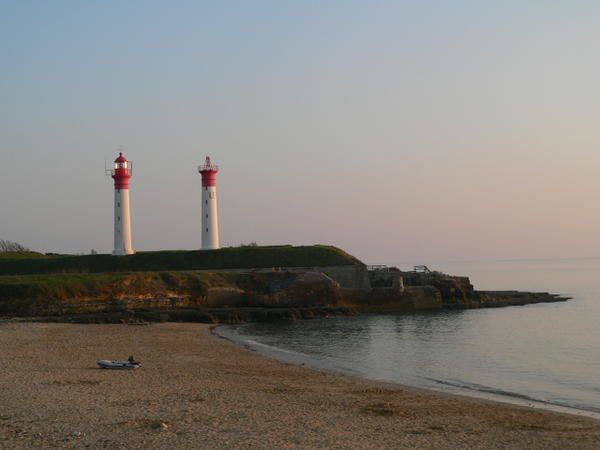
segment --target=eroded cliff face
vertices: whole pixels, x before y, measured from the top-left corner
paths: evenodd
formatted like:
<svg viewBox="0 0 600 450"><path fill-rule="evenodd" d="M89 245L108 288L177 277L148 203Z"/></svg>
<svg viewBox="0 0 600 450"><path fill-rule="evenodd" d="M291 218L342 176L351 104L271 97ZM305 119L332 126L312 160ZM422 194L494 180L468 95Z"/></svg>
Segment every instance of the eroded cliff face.
<svg viewBox="0 0 600 450"><path fill-rule="evenodd" d="M236 273L188 272L161 272L151 273L120 274L113 276L94 275L82 276L53 276L50 280L32 276L15 277L14 283L0 284L0 315L37 316L129 311L247 307L285 307L336 306L342 300L342 292L338 283L322 273L284 272Z"/></svg>

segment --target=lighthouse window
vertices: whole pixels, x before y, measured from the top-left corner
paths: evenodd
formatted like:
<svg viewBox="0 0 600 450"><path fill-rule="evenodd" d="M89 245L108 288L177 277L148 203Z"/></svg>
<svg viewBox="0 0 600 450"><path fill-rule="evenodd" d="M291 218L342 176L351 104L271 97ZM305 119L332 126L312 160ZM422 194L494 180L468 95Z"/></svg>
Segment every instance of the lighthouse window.
<svg viewBox="0 0 600 450"><path fill-rule="evenodd" d="M205 204L208 204L208 200L205 200Z"/></svg>
<svg viewBox="0 0 600 450"><path fill-rule="evenodd" d="M117 220L120 221L120 216L119 217L118 215Z"/></svg>
<svg viewBox="0 0 600 450"><path fill-rule="evenodd" d="M210 231L208 230L210 229L206 228L206 232Z"/></svg>
<svg viewBox="0 0 600 450"><path fill-rule="evenodd" d="M120 207L120 202L118 202L117 205L117 207Z"/></svg>
<svg viewBox="0 0 600 450"><path fill-rule="evenodd" d="M208 214L206 214L206 218L208 218Z"/></svg>

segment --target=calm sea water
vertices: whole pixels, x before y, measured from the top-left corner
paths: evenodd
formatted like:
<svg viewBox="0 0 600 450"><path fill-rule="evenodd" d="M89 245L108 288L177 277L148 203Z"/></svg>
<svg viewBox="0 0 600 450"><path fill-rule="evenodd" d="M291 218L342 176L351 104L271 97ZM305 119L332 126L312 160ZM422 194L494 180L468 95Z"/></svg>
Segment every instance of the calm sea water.
<svg viewBox="0 0 600 450"><path fill-rule="evenodd" d="M515 261L437 264L434 268L448 273L470 276L477 289L514 289L552 292L572 296L573 300L563 303L543 304L492 309L411 314L394 316L384 315L327 318L305 321L223 327L221 333L256 350L281 359L373 379L552 408L568 407L598 415L600 411L600 259L573 260Z"/></svg>

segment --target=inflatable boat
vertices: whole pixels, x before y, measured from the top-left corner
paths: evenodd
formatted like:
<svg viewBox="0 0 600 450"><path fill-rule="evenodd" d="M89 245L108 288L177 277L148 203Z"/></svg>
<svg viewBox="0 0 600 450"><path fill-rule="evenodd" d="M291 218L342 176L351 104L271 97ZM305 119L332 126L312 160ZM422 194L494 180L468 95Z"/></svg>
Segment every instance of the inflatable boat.
<svg viewBox="0 0 600 450"><path fill-rule="evenodd" d="M97 363L100 368L107 369L136 369L142 366L139 362L127 360L98 360Z"/></svg>

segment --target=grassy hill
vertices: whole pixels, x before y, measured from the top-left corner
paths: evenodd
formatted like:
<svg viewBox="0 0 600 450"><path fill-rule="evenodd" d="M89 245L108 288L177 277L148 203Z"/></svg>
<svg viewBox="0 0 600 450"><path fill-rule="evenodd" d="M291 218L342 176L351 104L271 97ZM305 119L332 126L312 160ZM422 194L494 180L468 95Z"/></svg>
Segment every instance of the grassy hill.
<svg viewBox="0 0 600 450"><path fill-rule="evenodd" d="M303 267L320 266L363 265L358 259L335 247L322 245L304 246L255 246L233 247L207 251L168 251L140 252L133 255L117 257L109 255L45 255L33 252L19 253L0 253L0 275L54 274L65 273L98 273L121 272L246 269L277 267Z"/></svg>

